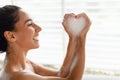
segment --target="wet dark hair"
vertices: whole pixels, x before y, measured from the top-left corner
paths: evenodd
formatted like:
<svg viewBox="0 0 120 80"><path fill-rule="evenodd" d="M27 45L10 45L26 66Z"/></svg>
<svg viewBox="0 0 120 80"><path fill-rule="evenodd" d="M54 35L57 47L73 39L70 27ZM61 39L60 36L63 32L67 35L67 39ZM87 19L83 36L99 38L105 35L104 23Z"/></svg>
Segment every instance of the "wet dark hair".
<svg viewBox="0 0 120 80"><path fill-rule="evenodd" d="M6 52L8 44L6 38L4 36L4 32L7 31L13 31L15 29L15 25L18 20L19 22L19 16L18 15L19 11L21 8L17 6L13 5L5 5L7 6L0 7L0 53Z"/></svg>

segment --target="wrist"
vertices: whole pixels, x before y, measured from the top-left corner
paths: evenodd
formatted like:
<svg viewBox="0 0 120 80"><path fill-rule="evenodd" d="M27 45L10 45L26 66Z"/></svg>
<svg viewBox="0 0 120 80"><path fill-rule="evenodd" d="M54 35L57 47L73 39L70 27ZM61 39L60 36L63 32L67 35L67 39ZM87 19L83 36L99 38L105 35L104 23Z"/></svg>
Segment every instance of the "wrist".
<svg viewBox="0 0 120 80"><path fill-rule="evenodd" d="M77 40L77 36L72 35L74 36L69 36L69 39L72 40Z"/></svg>

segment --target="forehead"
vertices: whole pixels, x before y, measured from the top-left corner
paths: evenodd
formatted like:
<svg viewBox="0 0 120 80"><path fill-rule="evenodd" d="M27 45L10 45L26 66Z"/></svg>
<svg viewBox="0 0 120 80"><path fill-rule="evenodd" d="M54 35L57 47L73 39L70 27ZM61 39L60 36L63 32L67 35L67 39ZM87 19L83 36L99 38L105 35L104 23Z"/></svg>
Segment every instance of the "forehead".
<svg viewBox="0 0 120 80"><path fill-rule="evenodd" d="M24 23L27 21L25 20L31 19L29 15L28 15L26 11L25 13L25 11L21 9L21 11L20 9L18 14L19 20L18 21L15 25L15 26L24 25Z"/></svg>
<svg viewBox="0 0 120 80"><path fill-rule="evenodd" d="M26 21L31 19L27 13L23 10L19 10L18 16L19 18L18 22L15 24L15 29L20 29L24 27L25 25L25 23Z"/></svg>
<svg viewBox="0 0 120 80"><path fill-rule="evenodd" d="M26 14L28 13L23 10L20 10L18 15L19 17L19 21L24 21L30 18L28 14Z"/></svg>

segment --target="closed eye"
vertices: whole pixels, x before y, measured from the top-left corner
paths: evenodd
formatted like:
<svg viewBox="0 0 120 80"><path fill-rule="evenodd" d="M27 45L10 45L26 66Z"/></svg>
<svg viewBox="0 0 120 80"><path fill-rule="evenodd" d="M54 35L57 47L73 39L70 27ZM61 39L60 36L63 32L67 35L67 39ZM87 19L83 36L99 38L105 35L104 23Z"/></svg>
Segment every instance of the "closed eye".
<svg viewBox="0 0 120 80"><path fill-rule="evenodd" d="M31 23L27 25L28 27L33 26L33 24Z"/></svg>

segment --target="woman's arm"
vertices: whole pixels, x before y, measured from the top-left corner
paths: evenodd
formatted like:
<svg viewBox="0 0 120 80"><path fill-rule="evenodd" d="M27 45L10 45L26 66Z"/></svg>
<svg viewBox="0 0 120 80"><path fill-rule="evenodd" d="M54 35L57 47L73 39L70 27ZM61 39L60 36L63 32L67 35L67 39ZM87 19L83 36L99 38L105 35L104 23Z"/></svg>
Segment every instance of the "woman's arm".
<svg viewBox="0 0 120 80"><path fill-rule="evenodd" d="M69 76L70 80L81 80L83 75L85 64L85 38L81 37L78 37L77 40L78 40L77 43L78 43L77 50L75 54L76 54L74 59L73 62L72 66L73 66L71 69L70 75Z"/></svg>
<svg viewBox="0 0 120 80"><path fill-rule="evenodd" d="M52 76L43 76L30 72L16 72L12 73L12 76L10 78L10 80L68 80L68 78L64 78Z"/></svg>
<svg viewBox="0 0 120 80"><path fill-rule="evenodd" d="M77 43L76 45L77 40L76 42L77 39L75 38L70 38L69 41L67 49L66 57L65 58L63 64L61 68L58 76L63 77L67 77L69 75L71 66L73 62L75 56L74 52L75 53L77 46L76 48Z"/></svg>
<svg viewBox="0 0 120 80"><path fill-rule="evenodd" d="M75 58L73 59L75 59L73 63L74 67L73 67L69 76L71 77L69 77L70 79L68 80L81 80L82 78L83 72L84 74L85 60L85 48L86 36L91 24L91 22L87 15L85 13L81 14L81 15L86 18L87 22L86 20L87 23L85 27L82 31L77 38L77 42L78 46L77 44L77 50L75 54L76 54ZM79 18L79 15L78 16Z"/></svg>
<svg viewBox="0 0 120 80"><path fill-rule="evenodd" d="M51 70L47 68L37 64L31 61L30 62L32 65L34 69L35 73L43 76L57 76L58 72L59 71L54 70Z"/></svg>
<svg viewBox="0 0 120 80"><path fill-rule="evenodd" d="M66 56L64 60L63 64L60 70L59 75L61 77L67 77L70 73L70 69L72 65L75 55L75 53L77 49L77 37L73 34L71 30L67 24L67 19L72 16L75 17L76 15L72 13L70 14L65 14L64 19L62 25L63 23L63 26L69 37L69 40L67 49Z"/></svg>

